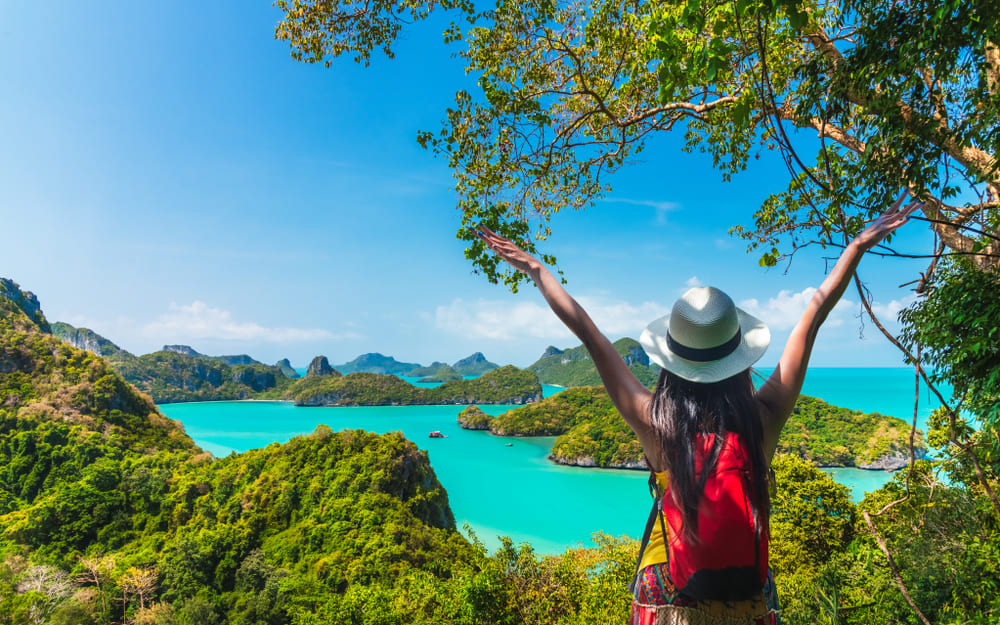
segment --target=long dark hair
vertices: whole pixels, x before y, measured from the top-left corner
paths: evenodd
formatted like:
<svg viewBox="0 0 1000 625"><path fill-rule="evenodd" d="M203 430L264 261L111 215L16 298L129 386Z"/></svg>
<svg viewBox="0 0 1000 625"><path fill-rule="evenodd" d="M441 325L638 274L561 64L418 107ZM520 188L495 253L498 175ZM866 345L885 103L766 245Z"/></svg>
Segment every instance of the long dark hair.
<svg viewBox="0 0 1000 625"><path fill-rule="evenodd" d="M698 507L706 481L715 465L728 433L734 433L743 440L750 455L751 473L749 500L758 537L765 531L770 503L768 484L768 468L763 449L763 430L759 408L754 398L754 388L750 369L718 382L708 383L690 382L664 369L660 375L651 403L651 424L659 437L667 466L660 468L668 471L672 496L682 514L684 539L697 541ZM715 434L714 446L703 462L702 474L695 476L695 447L697 433Z"/></svg>

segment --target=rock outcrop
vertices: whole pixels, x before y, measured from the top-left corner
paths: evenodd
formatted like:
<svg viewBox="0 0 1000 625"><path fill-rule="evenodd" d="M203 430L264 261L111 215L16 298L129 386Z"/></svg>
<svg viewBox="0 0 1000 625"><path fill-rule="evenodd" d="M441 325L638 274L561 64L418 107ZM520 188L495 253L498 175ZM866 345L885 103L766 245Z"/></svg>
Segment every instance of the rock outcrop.
<svg viewBox="0 0 1000 625"><path fill-rule="evenodd" d="M164 345L161 351L167 351L193 357L205 357L204 355L198 352L189 346L185 345Z"/></svg>
<svg viewBox="0 0 1000 625"><path fill-rule="evenodd" d="M262 392L276 386L277 382L275 374L272 370L263 370L249 366L238 366L233 368L232 381L239 385L244 385L256 392Z"/></svg>
<svg viewBox="0 0 1000 625"><path fill-rule="evenodd" d="M551 454L548 458L557 464L568 466L572 466L592 468L597 467L615 469L640 470L649 470L644 458L637 460L629 460L621 462L610 462L602 466L591 456L582 456L569 458Z"/></svg>
<svg viewBox="0 0 1000 625"><path fill-rule="evenodd" d="M51 328L44 315L41 310L37 297L32 292L21 290L18 284L6 278L0 278L0 298L7 299L44 333L51 333Z"/></svg>
<svg viewBox="0 0 1000 625"><path fill-rule="evenodd" d="M133 356L104 337L87 328L77 328L62 322L54 322L51 326L53 334L65 342L78 349L82 349L106 358L128 358Z"/></svg>
<svg viewBox="0 0 1000 625"><path fill-rule="evenodd" d="M316 356L311 362L307 370L306 377L320 377L333 375L336 371L330 365L326 356Z"/></svg>
<svg viewBox="0 0 1000 625"><path fill-rule="evenodd" d="M864 462L858 463L857 468L869 470L876 470L893 471L901 469L909 465L910 457L908 453L900 452L893 452L871 462ZM924 458L926 454L926 450L918 447L914 451L915 458L919 460Z"/></svg>

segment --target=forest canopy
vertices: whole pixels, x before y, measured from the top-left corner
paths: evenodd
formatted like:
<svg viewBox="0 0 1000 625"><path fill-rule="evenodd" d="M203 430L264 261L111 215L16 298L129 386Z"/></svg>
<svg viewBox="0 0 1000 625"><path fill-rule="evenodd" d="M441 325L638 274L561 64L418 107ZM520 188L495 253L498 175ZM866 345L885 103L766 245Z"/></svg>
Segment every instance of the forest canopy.
<svg viewBox="0 0 1000 625"><path fill-rule="evenodd" d="M905 188L925 201L923 217L936 232L938 248L925 252L968 254L979 268L997 267L1000 254L997 204L1000 194L997 154L1000 147L1000 52L994 40L1000 18L998 0L896 2L888 0L760 0L661 2L599 0L577 3L537 0L478 4L421 0L366 3L361 9L347 1L277 0L285 15L275 31L300 61L327 63L345 53L366 64L376 49L389 56L402 29L436 11L451 11L454 21L444 34L479 84L458 94L439 131L421 131L419 143L448 160L455 177L463 224L458 235L470 243L466 256L492 280L501 278L514 288L523 276L503 273L471 231L480 222L536 250L530 236L547 237L549 216L564 208L585 208L610 191L610 175L629 163L663 132L684 133L687 149L708 151L724 178L744 169L761 150L780 150L790 170L787 188L775 188L747 224L735 224L733 231L759 252L762 265L774 265L781 255L813 242L839 245ZM818 140L791 141L794 129L810 129Z"/></svg>

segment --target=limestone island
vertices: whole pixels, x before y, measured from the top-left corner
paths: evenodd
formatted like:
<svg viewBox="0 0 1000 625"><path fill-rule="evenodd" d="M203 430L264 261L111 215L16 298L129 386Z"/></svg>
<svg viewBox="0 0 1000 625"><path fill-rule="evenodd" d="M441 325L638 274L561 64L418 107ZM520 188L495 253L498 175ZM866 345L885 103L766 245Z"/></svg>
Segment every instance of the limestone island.
<svg viewBox="0 0 1000 625"><path fill-rule="evenodd" d="M475 379L450 381L434 388L419 388L395 376L360 372L342 375L338 372L321 376L309 376L293 383L284 395L298 406L396 406L419 405L528 404L542 400L541 386L534 373L508 365L488 372Z"/></svg>
<svg viewBox="0 0 1000 625"><path fill-rule="evenodd" d="M603 387L589 386L571 388L528 406L512 409L494 418L468 407L458 416L460 426L466 429L485 429L498 436L556 436L549 459L559 464L574 466L647 470L640 442L615 409ZM822 400L801 395L782 433L777 451L796 455L820 467L854 467L863 469L892 471L906 466L909 460L909 425L901 419L833 406ZM918 429L915 441L915 456L922 459L927 452L922 433Z"/></svg>
<svg viewBox="0 0 1000 625"><path fill-rule="evenodd" d="M461 428L469 430L489 430L492 417L480 409L478 406L471 405L459 412L457 420Z"/></svg>

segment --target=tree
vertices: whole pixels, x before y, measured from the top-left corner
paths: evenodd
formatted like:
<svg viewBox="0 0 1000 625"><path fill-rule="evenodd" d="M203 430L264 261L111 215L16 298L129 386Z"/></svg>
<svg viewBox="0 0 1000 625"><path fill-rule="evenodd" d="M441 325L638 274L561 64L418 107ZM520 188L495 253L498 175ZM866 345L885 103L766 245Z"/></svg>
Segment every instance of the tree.
<svg viewBox="0 0 1000 625"><path fill-rule="evenodd" d="M492 280L502 279L515 290L523 275L502 272L472 231L481 222L535 249L528 236L547 237L549 216L562 208L584 208L609 191L608 176L632 160L660 132L685 132L687 148L708 151L725 179L744 168L761 149L780 149L791 172L788 188L775 191L754 214L753 224L732 229L761 251L761 264L774 265L782 255L809 244L839 245L904 187L926 201L922 213L937 235L936 247L926 255L967 254L979 269L1000 267L1000 172L998 168L1000 93L1000 0L844 0L835 3L812 0L696 0L663 3L638 0L593 0L577 3L536 0L502 1L481 12L465 2L421 0L356 3L322 0L276 0L285 15L275 32L301 61L327 63L345 52L366 63L376 47L388 55L402 26L443 8L465 17L468 27L453 23L445 32L446 41L462 43L459 53L478 82L479 90L459 92L440 132L420 132L419 142L447 159L456 176L462 220L459 236L470 243L465 255ZM799 129L817 137L794 141Z"/></svg>
<svg viewBox="0 0 1000 625"><path fill-rule="evenodd" d="M707 151L724 180L745 169L761 150L779 150L789 169L788 185L774 190L747 223L732 226L767 267L807 245L841 246L904 189L925 201L920 218L935 232L930 248L904 255L928 258L929 265L913 282L919 295L941 288L957 276L953 271L936 280L939 259L952 260L994 287L1000 278L1000 0L688 0L665 2L638 0L500 0L482 11L467 4L415 0L357 5L339 0L276 0L285 13L275 36L290 43L295 59L326 63L348 51L366 63L376 46L389 55L406 17L416 21L441 8L465 18L467 27L453 21L444 38L456 44L479 88L459 92L439 132L419 132L418 142L447 159L454 172L462 218L458 236L470 243L465 255L492 281L502 280L515 291L525 276L500 265L474 234L480 222L538 252L535 241L549 235L549 216L562 208L585 208L610 190L609 175L631 162L658 134L684 132L687 150ZM904 341L892 336L872 311L869 295L855 275L860 300L875 324L931 386L930 369L940 382L958 376L962 388L996 389L996 377L967 378L996 368L959 365L938 348L921 351L923 340L945 338L957 354L989 351L980 333L941 332L932 310L904 316ZM954 420L964 399L985 400L988 414L996 414L996 394L959 392L952 399L936 394ZM982 468L976 472L999 517L1000 501ZM869 253L901 256L886 243ZM940 298L945 310L958 310L946 296Z"/></svg>
<svg viewBox="0 0 1000 625"><path fill-rule="evenodd" d="M46 565L37 565L29 567L23 574L17 587L17 592L21 594L32 594L36 599L31 604L28 615L31 622L40 624L46 622L52 613L56 609L72 595L75 589L75 585L66 573L54 567Z"/></svg>
<svg viewBox="0 0 1000 625"><path fill-rule="evenodd" d="M836 483L830 476L796 456L780 454L775 456L772 465L776 477L777 489L773 499L770 525L773 538L770 548L770 563L778 575L793 573L802 568L815 568L845 547L852 540L855 510L845 486Z"/></svg>
<svg viewBox="0 0 1000 625"><path fill-rule="evenodd" d="M77 581L87 584L93 584L96 588L97 593L101 600L101 606L104 613L108 611L106 592L108 579L115 566L115 557L112 555L94 555L80 558L81 573L77 576ZM102 588L102 581L105 583Z"/></svg>
<svg viewBox="0 0 1000 625"><path fill-rule="evenodd" d="M157 586L158 572L153 568L138 568L131 565L122 575L119 581L122 592L123 609L126 615L132 598L139 597L139 611L146 609L146 603L152 598Z"/></svg>

